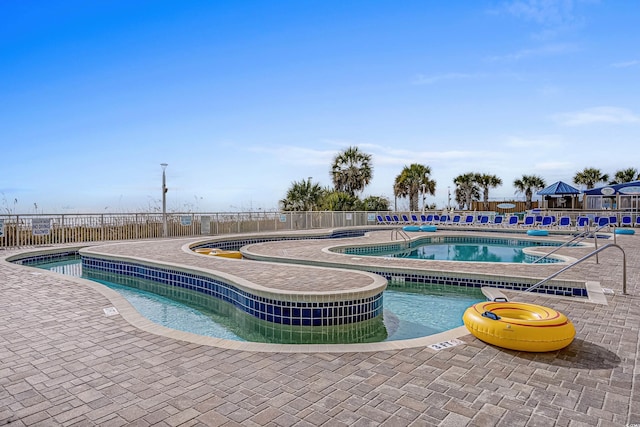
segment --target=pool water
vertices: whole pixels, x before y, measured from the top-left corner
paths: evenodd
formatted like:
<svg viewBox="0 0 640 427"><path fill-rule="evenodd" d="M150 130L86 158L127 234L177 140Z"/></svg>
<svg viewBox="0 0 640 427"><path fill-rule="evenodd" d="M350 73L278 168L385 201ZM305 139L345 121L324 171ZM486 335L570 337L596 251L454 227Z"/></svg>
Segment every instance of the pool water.
<svg viewBox="0 0 640 427"><path fill-rule="evenodd" d="M521 248L515 248L507 246L496 245L460 244L443 244L441 245L425 245L414 250L402 256L406 258L415 259L445 260L452 261L477 262L497 262L522 263L526 261L527 257L523 252Z"/></svg>
<svg viewBox="0 0 640 427"><path fill-rule="evenodd" d="M266 322L249 315L228 303L194 291L173 287L147 280L93 270L84 271L78 257L61 261L36 264L32 266L64 274L95 281L115 290L125 297L140 314L154 322L167 327L206 336L241 341L296 344L341 343L363 343L400 340L423 337L445 331L462 325L462 316L467 307L485 299L480 290L423 284L406 287L397 284L389 285L383 296L384 311L382 316L357 324L326 327L318 327L283 325Z"/></svg>
<svg viewBox="0 0 640 427"><path fill-rule="evenodd" d="M364 256L375 256L399 258L427 260L473 262L516 263L531 263L540 257L524 253L523 248L539 246L560 246L561 243L550 241L533 241L514 239L493 239L462 237L445 237L421 242L413 242L410 248L399 248L397 244L368 247L355 247L342 249L343 253ZM544 258L544 263L554 263L560 261L552 257Z"/></svg>

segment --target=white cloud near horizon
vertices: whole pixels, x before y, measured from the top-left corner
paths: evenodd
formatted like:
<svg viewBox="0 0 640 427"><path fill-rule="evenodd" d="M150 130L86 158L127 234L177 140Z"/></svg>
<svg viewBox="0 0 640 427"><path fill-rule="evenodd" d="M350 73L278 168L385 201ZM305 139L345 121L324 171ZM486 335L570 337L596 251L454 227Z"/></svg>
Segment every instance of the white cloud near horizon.
<svg viewBox="0 0 640 427"><path fill-rule="evenodd" d="M515 148L534 148L538 149L543 148L555 148L563 143L562 137L558 135L544 135L536 137L531 137L527 138L518 136L508 136L504 144L508 147Z"/></svg>
<svg viewBox="0 0 640 427"><path fill-rule="evenodd" d="M591 108L580 111L570 112L557 114L553 117L555 121L562 125L569 126L578 126L602 123L612 124L635 123L640 123L640 115L634 114L631 110L623 108L605 106Z"/></svg>
<svg viewBox="0 0 640 427"><path fill-rule="evenodd" d="M638 65L640 65L640 60L629 60L631 61L626 61L614 63L611 64L611 67L616 68L625 68L632 67Z"/></svg>

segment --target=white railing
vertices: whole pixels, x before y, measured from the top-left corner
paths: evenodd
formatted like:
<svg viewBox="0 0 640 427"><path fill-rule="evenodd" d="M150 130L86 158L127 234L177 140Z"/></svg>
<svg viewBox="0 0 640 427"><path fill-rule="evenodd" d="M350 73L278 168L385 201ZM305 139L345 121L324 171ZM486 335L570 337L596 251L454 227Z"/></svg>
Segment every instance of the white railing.
<svg viewBox="0 0 640 427"><path fill-rule="evenodd" d="M163 237L163 218L161 213L107 213L103 214L0 214L0 249L17 247L50 245L54 244L158 238ZM337 211L278 212L249 212L184 213L174 212L167 214L167 237L206 236L254 232L265 232L378 225L377 215L385 216L391 212L351 211ZM616 215L621 218L622 213L614 211L556 211L552 214L559 216L570 216L574 225L578 216ZM409 219L413 213L420 219L420 214L443 214L442 210L424 212L392 212L400 217L404 213ZM477 217L482 214L495 215L496 212L455 211L461 215L473 214ZM638 216L638 212L632 212L633 220ZM525 213L516 213L522 217Z"/></svg>
<svg viewBox="0 0 640 427"><path fill-rule="evenodd" d="M99 241L107 241L158 238L163 237L163 218L161 213L125 213L121 214L0 214L0 248L5 248ZM262 232L376 225L376 212L245 212L201 213L167 213L167 237L177 237L204 236L253 232Z"/></svg>

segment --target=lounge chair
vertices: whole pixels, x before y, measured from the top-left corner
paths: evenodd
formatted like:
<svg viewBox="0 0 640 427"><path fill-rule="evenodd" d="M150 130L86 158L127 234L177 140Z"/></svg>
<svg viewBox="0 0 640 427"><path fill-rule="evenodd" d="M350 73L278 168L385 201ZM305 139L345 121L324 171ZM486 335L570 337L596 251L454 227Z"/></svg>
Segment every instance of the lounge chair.
<svg viewBox="0 0 640 427"><path fill-rule="evenodd" d="M576 222L576 227L579 228L583 228L589 225L589 218L585 216L578 216Z"/></svg>
<svg viewBox="0 0 640 427"><path fill-rule="evenodd" d="M503 223L504 217L501 215L496 215L491 223L491 225L496 226L501 226Z"/></svg>
<svg viewBox="0 0 640 427"><path fill-rule="evenodd" d="M451 221L451 224L455 225L459 225L461 220L461 216L456 214L457 215L454 215Z"/></svg>
<svg viewBox="0 0 640 427"><path fill-rule="evenodd" d="M418 224L420 222L417 215L416 214L412 214L411 217L411 219L414 224Z"/></svg>
<svg viewBox="0 0 640 427"><path fill-rule="evenodd" d="M387 224L387 223L384 219L382 215L377 215L377 223L380 224Z"/></svg>
<svg viewBox="0 0 640 427"><path fill-rule="evenodd" d="M618 226L618 221L617 216L613 215L611 216L609 216L609 220L608 224L611 226Z"/></svg>
<svg viewBox="0 0 640 427"><path fill-rule="evenodd" d="M402 214L401 217L402 217L402 221L404 224L408 224L412 221L410 221L408 216L406 214Z"/></svg>
<svg viewBox="0 0 640 427"><path fill-rule="evenodd" d="M424 224L428 223L429 221L427 215L423 214L421 214L420 217L421 222Z"/></svg>
<svg viewBox="0 0 640 427"><path fill-rule="evenodd" d="M517 227L519 224L519 217L516 215L513 215L509 216L508 220L505 224L505 226L510 227Z"/></svg>
<svg viewBox="0 0 640 427"><path fill-rule="evenodd" d="M542 227L551 227L553 224L553 218L550 216L544 216L542 219L541 223L539 225Z"/></svg>
<svg viewBox="0 0 640 427"><path fill-rule="evenodd" d="M632 219L631 215L623 215L621 218L621 226L632 226Z"/></svg>
<svg viewBox="0 0 640 427"><path fill-rule="evenodd" d="M461 225L473 225L474 223L474 216L472 215L466 215L464 219L461 223Z"/></svg>
<svg viewBox="0 0 640 427"><path fill-rule="evenodd" d="M640 226L640 216L639 214L636 218L635 224L636 226Z"/></svg>
<svg viewBox="0 0 640 427"><path fill-rule="evenodd" d="M526 227L532 227L536 225L536 217L532 215L528 215L524 217L523 226Z"/></svg>
<svg viewBox="0 0 640 427"><path fill-rule="evenodd" d="M557 225L558 229L566 229L571 227L571 218L567 216L561 216L559 220Z"/></svg>
<svg viewBox="0 0 640 427"><path fill-rule="evenodd" d="M482 225L488 225L489 223L489 216L485 215L481 215L479 219L479 224Z"/></svg>

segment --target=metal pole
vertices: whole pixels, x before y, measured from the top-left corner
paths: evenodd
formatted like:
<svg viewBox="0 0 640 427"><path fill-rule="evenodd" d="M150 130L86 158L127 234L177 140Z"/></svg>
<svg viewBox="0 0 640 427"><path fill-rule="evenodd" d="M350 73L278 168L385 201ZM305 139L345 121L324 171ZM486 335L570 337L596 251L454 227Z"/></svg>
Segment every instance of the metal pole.
<svg viewBox="0 0 640 427"><path fill-rule="evenodd" d="M167 227L166 206L166 195L167 191L166 182L166 175L165 171L168 164L166 163L161 163L162 171L162 211L163 233L163 237L167 237Z"/></svg>

